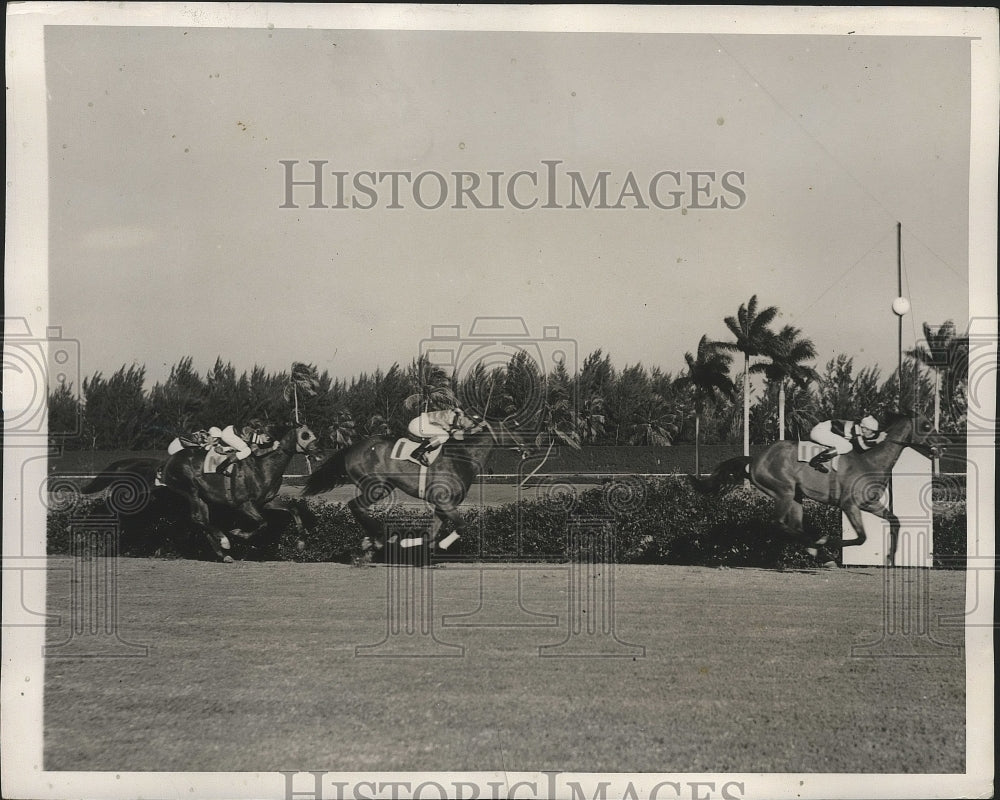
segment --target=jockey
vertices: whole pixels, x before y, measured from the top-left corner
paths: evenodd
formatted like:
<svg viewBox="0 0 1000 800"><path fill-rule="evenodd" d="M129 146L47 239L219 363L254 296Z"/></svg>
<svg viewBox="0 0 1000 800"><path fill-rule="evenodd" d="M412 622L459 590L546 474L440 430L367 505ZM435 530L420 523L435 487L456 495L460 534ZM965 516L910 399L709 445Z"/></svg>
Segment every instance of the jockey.
<svg viewBox="0 0 1000 800"><path fill-rule="evenodd" d="M825 445L828 449L816 455L810 460L809 465L821 472L828 472L828 468L823 464L839 454L845 454L853 451L864 452L885 439L886 433L879 433L879 422L874 416L868 415L859 421L839 420L826 420L814 426L810 433L810 439L819 444Z"/></svg>
<svg viewBox="0 0 1000 800"><path fill-rule="evenodd" d="M253 418L242 429L239 436L260 454L269 451L274 448L275 443L270 434L268 424L263 420L259 418Z"/></svg>
<svg viewBox="0 0 1000 800"><path fill-rule="evenodd" d="M442 410L424 412L412 420L408 426L408 432L420 443L410 456L424 466L429 465L425 454L438 448L451 438L462 440L465 434L476 428L482 421L475 416L468 415L460 408L456 407Z"/></svg>
<svg viewBox="0 0 1000 800"><path fill-rule="evenodd" d="M208 431L202 429L174 438L169 444L167 448L167 454L172 455L182 451L187 448L202 449L208 446L209 440Z"/></svg>
<svg viewBox="0 0 1000 800"><path fill-rule="evenodd" d="M242 461L249 457L253 452L247 443L236 432L234 426L230 425L223 429L213 426L207 431L210 439L207 449L217 445L221 442L229 447L233 448L236 452L230 455L216 467L216 473L225 474L230 465L238 461Z"/></svg>

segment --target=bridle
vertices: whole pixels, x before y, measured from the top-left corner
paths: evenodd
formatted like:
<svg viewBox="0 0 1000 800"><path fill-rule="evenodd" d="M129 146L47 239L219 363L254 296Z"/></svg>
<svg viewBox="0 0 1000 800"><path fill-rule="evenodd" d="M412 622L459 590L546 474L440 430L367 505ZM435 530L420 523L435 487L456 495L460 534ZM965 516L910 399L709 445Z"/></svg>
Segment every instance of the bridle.
<svg viewBox="0 0 1000 800"><path fill-rule="evenodd" d="M909 447L913 449L917 452L927 457L938 457L945 448L945 445L927 444L922 442L891 439L887 437L884 442L898 445L902 447ZM911 418L911 438L916 432L918 423L915 418ZM940 432L935 429L927 432L927 436Z"/></svg>
<svg viewBox="0 0 1000 800"><path fill-rule="evenodd" d="M312 432L305 423L298 423L291 428L289 432L294 431L295 435L294 440L294 448L289 451L284 443L284 440L287 433L279 440L279 447L269 452L283 452L287 454L307 454L312 451L308 448L317 441L317 437ZM300 436L303 429L308 430L312 437L305 446L303 445Z"/></svg>

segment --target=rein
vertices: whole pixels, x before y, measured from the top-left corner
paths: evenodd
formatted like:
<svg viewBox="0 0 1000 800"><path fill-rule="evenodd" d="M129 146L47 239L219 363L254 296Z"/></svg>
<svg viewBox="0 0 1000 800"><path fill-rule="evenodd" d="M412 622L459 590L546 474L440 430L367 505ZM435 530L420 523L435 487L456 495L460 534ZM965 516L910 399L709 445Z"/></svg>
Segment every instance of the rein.
<svg viewBox="0 0 1000 800"><path fill-rule="evenodd" d="M933 457L939 455L940 448L935 445L928 445L922 442L906 441L896 439L886 438L883 442L897 445L904 448L909 447L921 454L927 457Z"/></svg>
<svg viewBox="0 0 1000 800"><path fill-rule="evenodd" d="M526 451L525 447L516 436L505 424L503 420L499 420L498 425L514 443L514 447L521 453L523 458ZM484 420L482 424L490 434L496 447L501 447L507 446L502 443L490 424Z"/></svg>

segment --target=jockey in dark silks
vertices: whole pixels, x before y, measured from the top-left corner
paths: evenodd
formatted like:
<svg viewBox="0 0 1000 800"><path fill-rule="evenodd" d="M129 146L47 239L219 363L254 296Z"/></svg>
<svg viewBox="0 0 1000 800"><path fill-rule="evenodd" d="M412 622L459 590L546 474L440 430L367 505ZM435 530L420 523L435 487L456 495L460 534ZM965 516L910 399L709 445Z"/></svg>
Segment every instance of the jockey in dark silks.
<svg viewBox="0 0 1000 800"><path fill-rule="evenodd" d="M875 417L868 415L859 421L843 420L826 420L814 426L810 433L810 439L819 444L825 445L828 449L811 458L809 465L821 472L828 472L828 468L823 464L836 456L852 452L864 452L885 439L885 433L879 433L879 423Z"/></svg>
<svg viewBox="0 0 1000 800"><path fill-rule="evenodd" d="M207 430L200 430L173 440L167 448L168 454L173 454L187 447L208 450L224 446L235 450L215 469L218 473L225 474L231 464L245 459L255 452L261 453L273 450L276 444L268 432L268 426L263 420L253 419L239 431L232 425L221 428L214 426Z"/></svg>

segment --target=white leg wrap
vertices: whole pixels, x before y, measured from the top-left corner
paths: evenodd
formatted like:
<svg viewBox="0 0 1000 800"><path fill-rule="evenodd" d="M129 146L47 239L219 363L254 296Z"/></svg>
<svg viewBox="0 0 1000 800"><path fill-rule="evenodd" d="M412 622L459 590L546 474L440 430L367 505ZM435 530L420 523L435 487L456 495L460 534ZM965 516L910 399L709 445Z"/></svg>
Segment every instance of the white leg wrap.
<svg viewBox="0 0 1000 800"><path fill-rule="evenodd" d="M444 550L446 550L452 544L460 538L459 534L454 531L442 539L439 543L439 547Z"/></svg>

